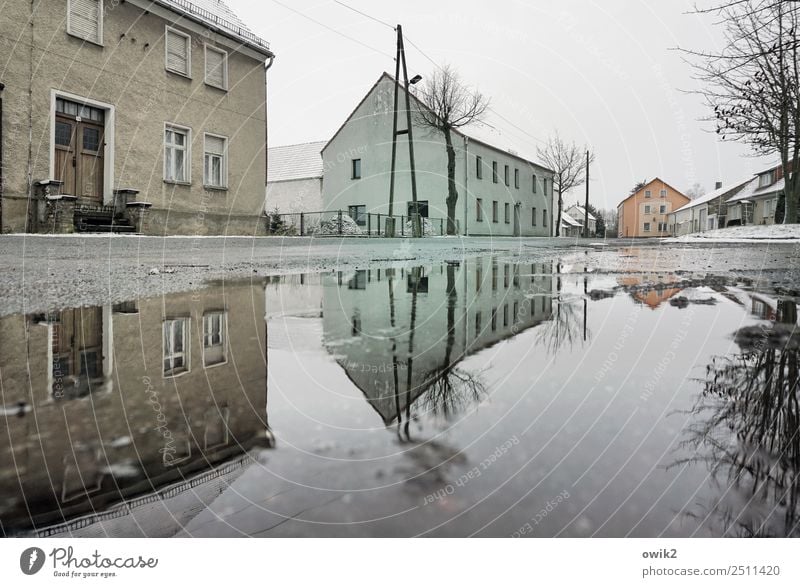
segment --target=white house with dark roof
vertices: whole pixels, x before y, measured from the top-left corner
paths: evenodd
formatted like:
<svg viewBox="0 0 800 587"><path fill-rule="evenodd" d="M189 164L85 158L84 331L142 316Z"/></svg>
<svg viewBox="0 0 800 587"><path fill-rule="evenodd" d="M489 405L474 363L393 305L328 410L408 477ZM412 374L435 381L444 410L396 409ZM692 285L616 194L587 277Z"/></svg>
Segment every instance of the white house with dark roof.
<svg viewBox="0 0 800 587"><path fill-rule="evenodd" d="M582 228L587 217L585 208L577 204L572 205L563 212L579 223ZM597 231L596 227L597 219L590 211L588 214L589 236L596 236Z"/></svg>
<svg viewBox="0 0 800 587"><path fill-rule="evenodd" d="M775 223L775 216L778 200L785 187L785 180L782 170L782 166L778 165L759 173L738 193L728 201L728 212L726 226L753 225L766 225Z"/></svg>
<svg viewBox="0 0 800 587"><path fill-rule="evenodd" d="M455 174L459 196L455 216L459 235L525 236L550 236L550 222L553 172L540 164L477 138L478 127L470 127L468 132L452 131L456 160ZM322 156L325 173L322 196L325 210L341 210L352 217L360 227L374 227L377 214L386 215L389 211L389 193L392 145L394 78L384 72L323 149ZM419 124L412 112L418 206L420 215L437 220L430 223L437 234L446 225L447 158L443 135ZM398 139L394 215L408 217L412 202L407 135L400 135ZM400 95L399 130L405 130L405 97ZM412 94L412 110L425 106Z"/></svg>
<svg viewBox="0 0 800 587"><path fill-rule="evenodd" d="M580 222L570 215L565 213L561 215L560 236L565 237L578 237L582 235L583 229L583 224L581 220Z"/></svg>
<svg viewBox="0 0 800 587"><path fill-rule="evenodd" d="M752 177L739 181L730 186L723 186L719 183L714 191L694 199L667 215L667 223L671 235L677 236L719 228L725 225L728 214L728 202L745 188L752 181Z"/></svg>
<svg viewBox="0 0 800 587"><path fill-rule="evenodd" d="M322 198L323 172L323 164L321 152L327 141L319 141L306 143L273 147L268 150L268 178L266 191L265 212L270 213L277 211L282 213L317 212L324 210Z"/></svg>

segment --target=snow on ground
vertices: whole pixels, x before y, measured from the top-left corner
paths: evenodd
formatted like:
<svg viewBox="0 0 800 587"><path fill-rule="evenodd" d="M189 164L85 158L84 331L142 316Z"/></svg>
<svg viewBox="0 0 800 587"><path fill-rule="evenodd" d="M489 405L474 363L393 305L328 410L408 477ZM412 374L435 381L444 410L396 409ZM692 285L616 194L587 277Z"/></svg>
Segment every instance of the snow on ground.
<svg viewBox="0 0 800 587"><path fill-rule="evenodd" d="M734 227L696 233L665 239L668 242L706 242L710 241L719 242L743 242L800 241L800 224L790 224L786 225L754 225Z"/></svg>

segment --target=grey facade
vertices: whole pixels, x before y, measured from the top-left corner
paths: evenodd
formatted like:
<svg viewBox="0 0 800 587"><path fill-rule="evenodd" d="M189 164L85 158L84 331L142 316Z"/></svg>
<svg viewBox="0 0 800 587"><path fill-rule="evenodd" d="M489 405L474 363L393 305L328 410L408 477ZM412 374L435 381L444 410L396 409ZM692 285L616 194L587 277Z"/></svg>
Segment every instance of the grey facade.
<svg viewBox="0 0 800 587"><path fill-rule="evenodd" d="M0 54L5 56L0 73L3 105L2 138L3 153L2 232L70 232L81 223L71 217L85 213L87 221L111 215L115 222L128 221L136 231L148 234L254 234L262 220L266 171L266 65L273 59L267 43L257 38L222 2L176 0L111 2L107 0L57 0L35 3L13 0L4 5L0 28ZM169 129L177 130L177 141L175 163L167 157Z"/></svg>

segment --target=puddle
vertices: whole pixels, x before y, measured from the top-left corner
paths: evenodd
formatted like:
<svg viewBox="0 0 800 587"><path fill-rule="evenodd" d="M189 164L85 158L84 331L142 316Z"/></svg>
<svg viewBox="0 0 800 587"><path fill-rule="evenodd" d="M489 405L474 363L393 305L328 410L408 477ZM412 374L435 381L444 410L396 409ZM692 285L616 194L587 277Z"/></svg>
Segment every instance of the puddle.
<svg viewBox="0 0 800 587"><path fill-rule="evenodd" d="M751 283L673 273L596 274L588 267L558 261L520 264L490 257L456 262L214 284L198 292L137 299L125 303L0 318L0 530L5 535L80 536L798 536L797 471L800 464L797 308L794 298L754 289Z"/></svg>

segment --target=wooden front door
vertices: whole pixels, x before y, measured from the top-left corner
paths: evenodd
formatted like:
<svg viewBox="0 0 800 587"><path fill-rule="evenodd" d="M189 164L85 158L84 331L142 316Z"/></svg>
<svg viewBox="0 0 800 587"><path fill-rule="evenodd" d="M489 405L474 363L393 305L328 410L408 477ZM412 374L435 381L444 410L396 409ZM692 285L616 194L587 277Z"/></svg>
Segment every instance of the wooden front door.
<svg viewBox="0 0 800 587"><path fill-rule="evenodd" d="M57 98L55 126L55 179L63 182L62 193L99 202L103 202L104 172L104 123L105 111L100 109Z"/></svg>
<svg viewBox="0 0 800 587"><path fill-rule="evenodd" d="M53 394L57 397L80 397L91 391L92 382L103 376L102 336L103 332L102 307L86 307L74 309L64 310L58 313L58 319L52 324Z"/></svg>

